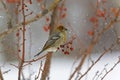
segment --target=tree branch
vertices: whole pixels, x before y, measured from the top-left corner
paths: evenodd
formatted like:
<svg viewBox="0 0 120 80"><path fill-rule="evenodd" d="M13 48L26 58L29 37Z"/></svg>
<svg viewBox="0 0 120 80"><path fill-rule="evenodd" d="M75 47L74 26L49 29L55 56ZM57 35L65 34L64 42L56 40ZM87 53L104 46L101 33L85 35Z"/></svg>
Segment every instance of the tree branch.
<svg viewBox="0 0 120 80"><path fill-rule="evenodd" d="M103 34L104 33L111 28L111 27L117 20L119 15L116 15L114 19L110 21L110 23L106 26L99 32L97 36L94 37L94 38L88 47L83 54L84 54L79 64L71 75L70 74L69 80L71 80L74 76L81 68L84 63L86 58L87 58L88 54L89 56L93 50L95 45L97 44L95 43L98 43L100 39ZM119 14L120 12L120 7L119 10L118 9L117 14Z"/></svg>
<svg viewBox="0 0 120 80"><path fill-rule="evenodd" d="M44 11L40 14L38 14L33 18L29 20L25 21L25 25L27 25L40 19L41 18L54 9L61 0L55 0L48 9L42 10ZM22 24L23 26L24 22L20 22L22 23L17 24L12 28L8 30L1 33L0 35L0 39L4 38L4 37L13 32L23 27Z"/></svg>
<svg viewBox="0 0 120 80"><path fill-rule="evenodd" d="M4 80L3 77L2 72L0 67L0 80Z"/></svg>
<svg viewBox="0 0 120 80"><path fill-rule="evenodd" d="M48 54L47 54L45 63L44 68L42 72L41 80L46 80L47 76L48 77L50 70L51 60L52 56L52 52L48 52Z"/></svg>

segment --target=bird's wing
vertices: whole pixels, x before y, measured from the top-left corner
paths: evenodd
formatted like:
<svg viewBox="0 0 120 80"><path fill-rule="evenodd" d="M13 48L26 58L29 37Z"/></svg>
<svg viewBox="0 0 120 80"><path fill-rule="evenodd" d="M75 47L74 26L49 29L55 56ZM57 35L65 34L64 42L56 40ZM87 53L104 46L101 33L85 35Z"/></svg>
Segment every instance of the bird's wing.
<svg viewBox="0 0 120 80"><path fill-rule="evenodd" d="M43 51L49 48L49 47L53 47L51 46L55 44L54 43L60 38L60 34L59 36L60 33L54 33L56 34L52 34L49 38L47 42L45 44L43 48Z"/></svg>
<svg viewBox="0 0 120 80"><path fill-rule="evenodd" d="M42 53L44 51L53 46L58 39L60 39L60 35L59 34L61 33L55 33L57 34L52 34L49 38L47 42L45 44L43 48L39 53L35 55L35 57Z"/></svg>

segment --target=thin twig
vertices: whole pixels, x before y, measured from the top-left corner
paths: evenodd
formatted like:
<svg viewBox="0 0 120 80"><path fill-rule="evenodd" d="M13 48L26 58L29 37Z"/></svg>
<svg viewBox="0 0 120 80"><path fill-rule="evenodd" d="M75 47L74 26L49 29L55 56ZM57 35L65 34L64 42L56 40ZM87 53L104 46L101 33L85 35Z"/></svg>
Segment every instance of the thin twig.
<svg viewBox="0 0 120 80"><path fill-rule="evenodd" d="M118 60L111 69L108 70L101 79L102 80L112 71L113 71L116 66L120 63L120 57Z"/></svg>
<svg viewBox="0 0 120 80"><path fill-rule="evenodd" d="M92 80L95 80L96 76L98 75L99 71L97 71L94 76Z"/></svg>
<svg viewBox="0 0 120 80"><path fill-rule="evenodd" d="M104 55L110 51L111 51L114 46L112 44L112 46L103 52L93 64L92 62L92 64L87 70L84 74L82 74L80 78L77 80L81 80L93 67L97 62L98 64L98 60L99 62L100 60Z"/></svg>
<svg viewBox="0 0 120 80"><path fill-rule="evenodd" d="M55 0L48 9L43 10L43 12L39 14L38 14L33 18L29 20L25 21L25 26L26 25L27 25L38 20L44 16L55 8L56 6L61 0ZM15 26L8 30L1 33L0 34L0 39L4 38L4 37L13 32L23 27L22 24L23 26L24 22L22 22L20 23L15 25Z"/></svg>
<svg viewBox="0 0 120 80"><path fill-rule="evenodd" d="M98 75L96 75L96 79L94 80L99 80L97 79L101 77L100 76L104 73L102 72L106 71L106 66L108 65L107 63L103 69L102 69Z"/></svg>
<svg viewBox="0 0 120 80"><path fill-rule="evenodd" d="M3 72L3 74L5 74L11 71L11 69L8 70Z"/></svg>
<svg viewBox="0 0 120 80"><path fill-rule="evenodd" d="M18 69L18 68L19 67L14 64L10 63L10 65L11 65Z"/></svg>
<svg viewBox="0 0 120 80"><path fill-rule="evenodd" d="M24 8L25 10L24 1L25 0L22 0L22 9L23 21L23 27L22 38L23 36L22 43L23 43L22 48L22 58L19 63L19 67L18 70L19 68L18 75L18 80L21 80L21 74L23 73L22 70L24 62L25 56L25 23L26 19L25 14Z"/></svg>
<svg viewBox="0 0 120 80"><path fill-rule="evenodd" d="M38 57L40 58L29 60L30 61L25 61L23 62L27 63L35 62L46 57L47 55L48 54Z"/></svg>
<svg viewBox="0 0 120 80"><path fill-rule="evenodd" d="M42 68L43 64L42 61L41 61L38 74L37 75L35 78L35 80L37 80L39 78L41 70L42 71L43 71Z"/></svg>
<svg viewBox="0 0 120 80"><path fill-rule="evenodd" d="M104 33L111 28L111 27L117 20L119 15L117 15L117 17L116 15L114 19L110 21L110 23L106 26L99 32L97 36L95 36L93 40L88 47L85 52L79 64L71 75L70 74L69 80L71 80L74 76L81 68L83 64L84 63L86 58L87 58L88 55L90 55L94 48L94 47L96 44L100 39L103 34ZM117 13L119 14L120 12L120 7Z"/></svg>

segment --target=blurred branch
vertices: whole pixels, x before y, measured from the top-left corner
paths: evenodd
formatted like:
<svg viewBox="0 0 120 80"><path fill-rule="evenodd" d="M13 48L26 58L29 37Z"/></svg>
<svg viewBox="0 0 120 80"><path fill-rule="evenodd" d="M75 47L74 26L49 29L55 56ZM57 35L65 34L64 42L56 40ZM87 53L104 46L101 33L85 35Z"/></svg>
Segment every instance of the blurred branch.
<svg viewBox="0 0 120 80"><path fill-rule="evenodd" d="M29 24L38 20L44 16L49 12L53 10L61 0L55 0L48 9L43 10L41 14L38 14L33 18L29 20L25 21L25 25ZM17 24L12 28L8 30L3 32L4 33L0 33L0 39L4 38L4 37L13 32L23 27L24 22L20 22L22 23Z"/></svg>
<svg viewBox="0 0 120 80"><path fill-rule="evenodd" d="M94 37L94 38L88 47L83 54L84 54L82 57L82 58L79 64L71 75L70 74L69 80L71 80L74 76L81 68L84 63L86 58L87 58L88 55L90 55L94 48L94 47L99 41L101 37L106 31L110 29L113 24L117 21L120 11L120 7L119 10L117 12L118 16L117 14L114 19L110 21L110 23L106 26L99 32L97 36Z"/></svg>
<svg viewBox="0 0 120 80"><path fill-rule="evenodd" d="M50 70L51 60L52 56L52 52L48 52L47 57L46 55L46 60L44 66L44 68L42 72L41 80L46 80L49 74Z"/></svg>
<svg viewBox="0 0 120 80"><path fill-rule="evenodd" d="M55 29L58 25L59 20L60 16L58 15L58 4L55 8L54 6L53 12L51 16L50 28L50 32L49 35L50 35L55 32ZM61 7L62 6L63 8L65 0L63 0ZM60 14L62 10L59 12L59 14Z"/></svg>
<svg viewBox="0 0 120 80"><path fill-rule="evenodd" d="M61 18L61 17L62 16L58 15L58 4L55 8L54 6L53 12L51 16L50 28L50 32L49 35L50 35L55 32L55 29L58 25L59 19L58 18L62 19ZM65 0L63 0L62 5L61 3L61 8L65 7L64 6ZM62 13L63 10L60 10L59 14L63 14Z"/></svg>
<svg viewBox="0 0 120 80"><path fill-rule="evenodd" d="M47 0L42 0L44 1L40 2L41 8L42 10L46 9L46 4Z"/></svg>
<svg viewBox="0 0 120 80"><path fill-rule="evenodd" d="M2 72L0 67L0 80L4 80L3 77Z"/></svg>
<svg viewBox="0 0 120 80"><path fill-rule="evenodd" d="M8 19L8 23L7 23L8 25L8 29L12 28L12 21L11 23L12 19L7 6L6 5L3 0L0 0L6 12L6 14Z"/></svg>
<svg viewBox="0 0 120 80"><path fill-rule="evenodd" d="M49 76L50 68L52 56L52 52L48 52L48 54L46 56L46 60L44 66L44 68L42 72L41 80L46 80L48 76L49 79ZM59 24L56 22L58 17L57 16L57 8L58 4L56 4L55 8L54 5L50 7L52 8L50 9L53 9L53 12L51 17L50 28L50 34L49 35L53 34L52 33L52 31L53 33L56 26L56 24Z"/></svg>
<svg viewBox="0 0 120 80"><path fill-rule="evenodd" d="M57 14L57 5L53 10L53 12L51 16L50 29L49 35L52 35L50 34L54 33L54 31L57 25L55 24L58 24L58 20L57 17L58 19Z"/></svg>
<svg viewBox="0 0 120 80"><path fill-rule="evenodd" d="M5 74L11 71L11 69L8 70L3 72L3 74Z"/></svg>
<svg viewBox="0 0 120 80"><path fill-rule="evenodd" d="M85 74L82 74L78 80L81 80L93 67L97 62L98 64L98 60L99 62L100 60L107 52L111 51L114 46L113 44L112 46L104 51L98 58L94 63L92 60L92 65L88 68L86 72L83 73Z"/></svg>

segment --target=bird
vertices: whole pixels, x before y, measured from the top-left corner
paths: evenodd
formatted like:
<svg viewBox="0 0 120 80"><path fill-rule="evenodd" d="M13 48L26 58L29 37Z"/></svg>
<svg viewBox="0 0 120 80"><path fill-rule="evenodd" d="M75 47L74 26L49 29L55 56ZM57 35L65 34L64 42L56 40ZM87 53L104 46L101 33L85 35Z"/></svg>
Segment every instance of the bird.
<svg viewBox="0 0 120 80"><path fill-rule="evenodd" d="M39 55L43 52L45 51L50 52L56 52L59 46L64 44L66 42L67 32L69 30L62 25L59 25L55 30L48 38L48 39L45 44L41 51L37 54L36 53L35 57Z"/></svg>

